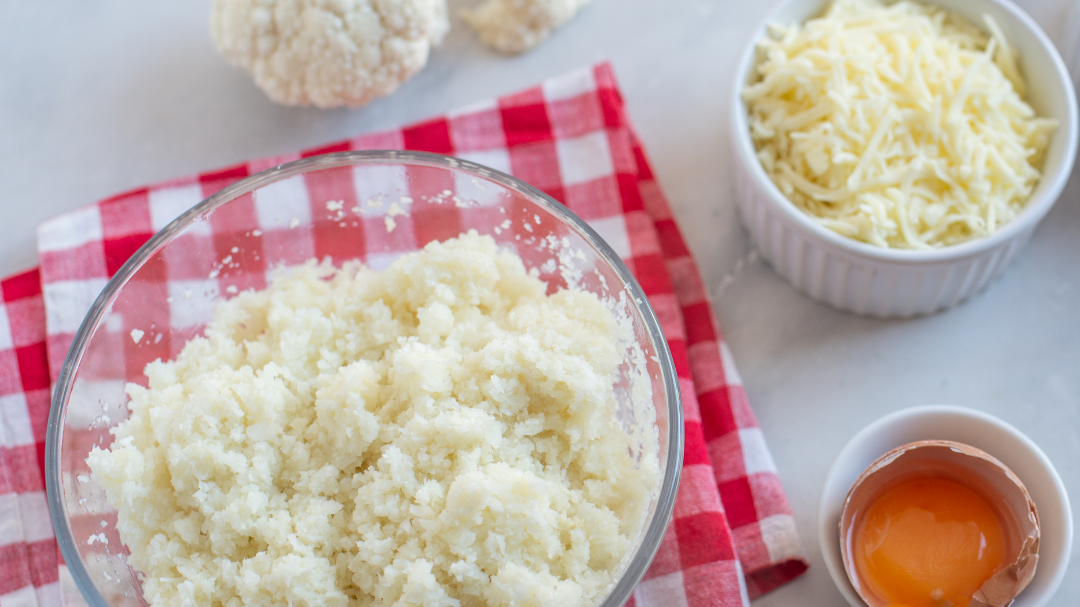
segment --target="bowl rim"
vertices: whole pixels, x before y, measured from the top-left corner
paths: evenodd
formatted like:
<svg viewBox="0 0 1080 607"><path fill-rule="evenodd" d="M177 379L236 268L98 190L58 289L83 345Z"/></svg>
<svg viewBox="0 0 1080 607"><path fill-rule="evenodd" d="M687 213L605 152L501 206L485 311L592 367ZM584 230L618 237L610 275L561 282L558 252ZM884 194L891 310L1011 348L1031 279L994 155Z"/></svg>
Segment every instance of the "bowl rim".
<svg viewBox="0 0 1080 607"><path fill-rule="evenodd" d="M76 333L65 359L53 391L46 432L45 459L46 492L49 514L62 555L76 585L91 607L110 607L91 579L72 535L59 470L64 426L61 419L72 391L74 378L87 346L122 288L149 259L188 227L229 202L266 185L309 172L366 164L403 164L468 172L519 193L565 222L598 251L623 282L640 313L656 352L667 399L667 459L651 519L639 535L641 541L600 607L621 607L628 599L657 553L672 515L682 472L684 433L682 398L673 359L658 318L644 291L620 257L600 235L567 207L537 188L503 172L461 158L424 152L400 150L356 150L318 155L289 162L255 173L216 192L180 215L143 244L118 270L95 300Z"/></svg>
<svg viewBox="0 0 1080 607"><path fill-rule="evenodd" d="M783 0L756 26L737 64L730 97L732 138L736 161L742 164L765 199L789 221L820 243L852 256L895 265L919 265L970 259L995 249L1028 232L1046 215L1056 202L1070 178L1077 153L1080 119L1071 76L1052 42L1030 16L1008 0L975 0L997 7L1008 15L1014 24L1032 34L1053 66L1054 80L1064 91L1066 112L1052 138L1068 137L1060 162L1047 171L1045 166L1039 181L1048 183L1039 196L1033 196L1015 219L988 236L930 250L884 248L843 236L813 221L808 214L797 207L783 194L762 167L750 136L746 109L741 93L756 63L757 45L777 16L794 4L814 2L827 6L833 0ZM939 0L916 0L924 4L940 5Z"/></svg>
<svg viewBox="0 0 1080 607"><path fill-rule="evenodd" d="M817 527L819 544L822 556L834 584L851 606L865 607L848 578L841 556L838 526L840 514L850 487L842 485L839 477L848 475L859 450L882 433L903 424L945 418L960 418L984 428L991 428L1006 435L1030 457L1030 462L1038 466L1050 483L1046 491L1054 495L1063 515L1062 543L1056 568L1048 572L1041 558L1039 564L1042 568L1036 570L1036 578L1048 575L1047 584L1040 595L1032 594L1033 588L1029 585L1019 597L1029 607L1041 607L1049 602L1065 577L1071 555L1074 526L1069 498L1065 485L1053 464L1037 444L1012 425L984 411L956 405L935 404L910 407L895 411L877 419L857 432L837 454L826 475L819 500ZM958 440L944 435L910 437L905 443L923 439ZM882 447L868 464L899 445L890 445ZM1008 466L997 454L978 445L970 445L986 452ZM1031 492L1034 478L1022 479L1026 488ZM1040 522L1046 524L1045 511L1040 508ZM852 483L860 475L861 469L852 474ZM904 428L908 435L915 431ZM1040 547L1040 556L1045 548L1045 544Z"/></svg>

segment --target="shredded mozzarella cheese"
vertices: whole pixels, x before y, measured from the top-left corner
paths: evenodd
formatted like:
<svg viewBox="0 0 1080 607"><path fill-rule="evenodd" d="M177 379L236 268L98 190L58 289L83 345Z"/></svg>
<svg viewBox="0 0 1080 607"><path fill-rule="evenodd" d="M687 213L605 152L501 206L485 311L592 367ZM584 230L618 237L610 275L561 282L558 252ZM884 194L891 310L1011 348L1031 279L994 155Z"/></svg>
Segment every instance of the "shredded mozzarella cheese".
<svg viewBox="0 0 1080 607"><path fill-rule="evenodd" d="M876 0L836 0L824 15L799 26L770 26L770 36L759 43L765 57L757 67L759 79L742 91L759 160L783 194L818 222L840 234L883 247L923 249L952 245L992 233L1019 215L1039 180L1043 156L1056 122L1038 117L1022 97L1027 89L1017 66L1015 53L994 20L984 15L989 36L954 14L905 0L886 6Z"/></svg>

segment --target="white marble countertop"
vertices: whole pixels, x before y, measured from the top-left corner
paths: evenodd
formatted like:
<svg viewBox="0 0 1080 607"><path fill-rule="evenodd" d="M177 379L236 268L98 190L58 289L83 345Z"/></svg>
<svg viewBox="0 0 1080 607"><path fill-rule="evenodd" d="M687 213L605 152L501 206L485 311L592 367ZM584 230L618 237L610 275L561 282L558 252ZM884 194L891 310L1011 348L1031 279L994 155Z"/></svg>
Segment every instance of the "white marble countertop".
<svg viewBox="0 0 1080 607"><path fill-rule="evenodd" d="M0 1L0 277L36 264L35 227L44 219L129 188L409 122L533 84L550 76L606 58L613 62L635 124L699 264L789 496L812 567L804 577L754 602L758 605L838 606L844 603L825 569L816 538L817 503L824 476L836 453L857 430L886 413L917 404L952 403L983 409L1015 425L1039 444L1056 465L1072 495L1074 513L1080 504L1080 324L1080 181L1076 177L1013 267L984 293L954 311L904 322L870 320L831 310L800 295L754 255L737 218L729 180L727 100L737 56L773 2L722 0L596 0L581 16L528 56L506 59L487 52L455 16L451 34L421 73L392 96L359 110L292 109L273 105L247 78L215 54L206 31L210 0L55 0L36 2ZM1020 0L1053 39L1061 37L1071 0ZM1075 558L1053 605L1080 605L1080 559ZM473 1L451 0L453 10Z"/></svg>

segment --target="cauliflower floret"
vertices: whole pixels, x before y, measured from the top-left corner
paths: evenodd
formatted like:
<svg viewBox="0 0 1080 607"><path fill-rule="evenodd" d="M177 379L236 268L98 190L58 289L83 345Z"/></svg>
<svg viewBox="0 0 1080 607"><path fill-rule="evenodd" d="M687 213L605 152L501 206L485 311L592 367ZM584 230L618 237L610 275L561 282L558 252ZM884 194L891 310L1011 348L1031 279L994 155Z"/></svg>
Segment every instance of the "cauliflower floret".
<svg viewBox="0 0 1080 607"><path fill-rule="evenodd" d="M500 53L514 54L523 53L539 43L558 27L567 22L591 0L486 0L483 4L460 15L472 27L483 42Z"/></svg>
<svg viewBox="0 0 1080 607"><path fill-rule="evenodd" d="M495 50L503 53L514 54L525 52L543 40L554 30L575 16L590 0L485 0L481 5L462 14L463 19L476 31L482 41Z"/></svg>
<svg viewBox="0 0 1080 607"><path fill-rule="evenodd" d="M210 24L211 35L216 46L227 59L251 73L257 84L272 100L289 105L314 105L319 107L362 106L376 97L388 95L425 65L431 47L439 43L449 28L446 0L214 0Z"/></svg>

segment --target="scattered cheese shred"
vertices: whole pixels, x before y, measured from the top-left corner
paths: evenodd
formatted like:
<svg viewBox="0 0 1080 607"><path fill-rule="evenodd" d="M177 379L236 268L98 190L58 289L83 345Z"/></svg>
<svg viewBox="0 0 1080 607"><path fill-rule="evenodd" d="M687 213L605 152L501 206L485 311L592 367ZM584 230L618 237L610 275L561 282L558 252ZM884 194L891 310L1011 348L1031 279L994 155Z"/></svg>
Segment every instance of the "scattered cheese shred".
<svg viewBox="0 0 1080 607"><path fill-rule="evenodd" d="M764 56L757 68L758 80L742 91L750 116L750 130L760 162L784 195L818 222L842 235L883 247L925 249L946 246L989 235L1019 215L1039 179L1043 156L1056 123L1038 116L1021 97L1027 90L1017 66L1015 52L990 16L984 16L989 36L954 14L905 0L887 6L875 0L836 0L823 16L799 26L770 26L770 35L759 44Z"/></svg>

